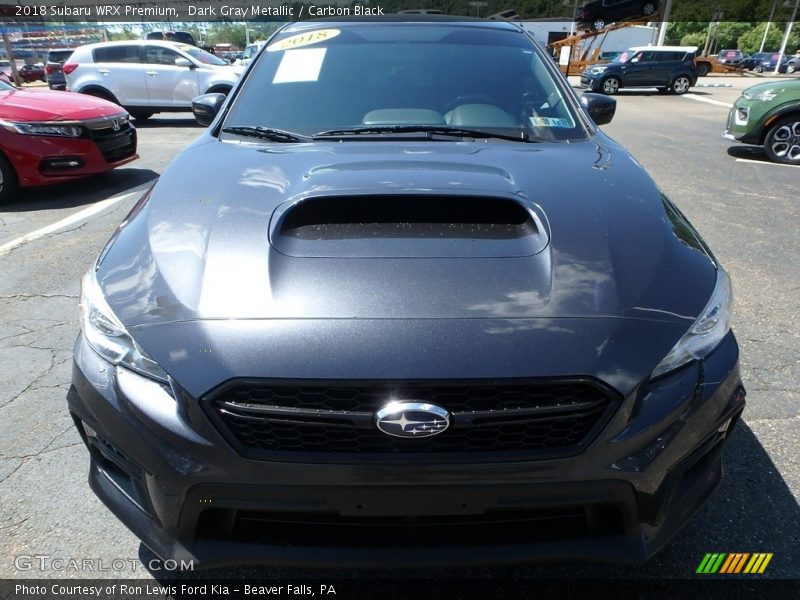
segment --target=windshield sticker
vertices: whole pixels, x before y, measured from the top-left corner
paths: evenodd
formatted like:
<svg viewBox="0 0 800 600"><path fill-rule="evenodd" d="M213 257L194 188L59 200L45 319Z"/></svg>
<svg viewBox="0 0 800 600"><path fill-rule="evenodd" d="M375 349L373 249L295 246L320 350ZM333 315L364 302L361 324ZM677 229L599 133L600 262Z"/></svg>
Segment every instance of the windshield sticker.
<svg viewBox="0 0 800 600"><path fill-rule="evenodd" d="M541 117L530 117L531 124L535 127L542 127L565 128L573 128L569 120L563 118Z"/></svg>
<svg viewBox="0 0 800 600"><path fill-rule="evenodd" d="M322 29L293 36L279 41L267 47L267 52L272 52L292 49L319 43L329 40L339 35L340 30L336 29Z"/></svg>
<svg viewBox="0 0 800 600"><path fill-rule="evenodd" d="M283 56L273 80L273 84L284 83L307 82L314 82L318 80L320 71L326 54L327 48L313 49L287 50Z"/></svg>

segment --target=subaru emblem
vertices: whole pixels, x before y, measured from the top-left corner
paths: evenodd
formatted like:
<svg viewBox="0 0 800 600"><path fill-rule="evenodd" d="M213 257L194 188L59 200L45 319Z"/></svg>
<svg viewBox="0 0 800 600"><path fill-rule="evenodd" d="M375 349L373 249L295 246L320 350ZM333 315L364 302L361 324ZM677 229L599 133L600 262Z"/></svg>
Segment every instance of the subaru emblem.
<svg viewBox="0 0 800 600"><path fill-rule="evenodd" d="M381 408L375 415L377 428L384 433L391 436L405 438L419 438L428 437L440 434L450 426L450 415L446 410L438 406L426 403L407 401L393 401Z"/></svg>

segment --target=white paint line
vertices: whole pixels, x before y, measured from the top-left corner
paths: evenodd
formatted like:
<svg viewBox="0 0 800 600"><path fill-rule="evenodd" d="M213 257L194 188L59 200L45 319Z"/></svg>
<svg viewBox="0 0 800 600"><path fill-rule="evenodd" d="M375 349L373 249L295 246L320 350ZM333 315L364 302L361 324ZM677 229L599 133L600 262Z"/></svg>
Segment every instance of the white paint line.
<svg viewBox="0 0 800 600"><path fill-rule="evenodd" d="M800 168L800 165L790 165L768 161L762 160L745 159L739 158L735 158L736 162L741 162L765 165L794 168Z"/></svg>
<svg viewBox="0 0 800 600"><path fill-rule="evenodd" d="M722 106L728 108L732 108L734 104L727 103L720 101L700 96L690 93L685 93L681 97L718 106Z"/></svg>
<svg viewBox="0 0 800 600"><path fill-rule="evenodd" d="M86 220L110 207L124 199L138 193L137 191L132 191L96 203L82 210L56 222L31 232L0 246L0 255L4 254L12 250L29 242L47 235L81 221Z"/></svg>

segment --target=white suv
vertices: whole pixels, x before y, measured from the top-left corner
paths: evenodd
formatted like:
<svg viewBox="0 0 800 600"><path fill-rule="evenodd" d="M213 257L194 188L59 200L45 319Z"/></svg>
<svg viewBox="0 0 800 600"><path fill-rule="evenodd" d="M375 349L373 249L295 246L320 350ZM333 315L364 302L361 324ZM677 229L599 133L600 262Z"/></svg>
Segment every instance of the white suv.
<svg viewBox="0 0 800 600"><path fill-rule="evenodd" d="M243 69L232 66L223 60L194 46L166 41L144 40L90 44L77 48L63 68L68 90L103 98L123 106L134 118L144 120L158 112L170 112L191 111L192 99L204 93L228 93L236 83Z"/></svg>

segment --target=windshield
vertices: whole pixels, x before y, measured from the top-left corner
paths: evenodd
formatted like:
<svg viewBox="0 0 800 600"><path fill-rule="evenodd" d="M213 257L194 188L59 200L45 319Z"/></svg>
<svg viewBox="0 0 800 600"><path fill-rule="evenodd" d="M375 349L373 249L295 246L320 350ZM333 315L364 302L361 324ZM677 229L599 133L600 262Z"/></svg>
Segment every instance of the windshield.
<svg viewBox="0 0 800 600"><path fill-rule="evenodd" d="M194 46L182 45L178 47L184 52L190 55L195 59L204 64L217 65L228 65L228 62L212 54Z"/></svg>
<svg viewBox="0 0 800 600"><path fill-rule="evenodd" d="M15 88L10 85L6 84L4 81L0 80L0 91L13 91Z"/></svg>
<svg viewBox="0 0 800 600"><path fill-rule="evenodd" d="M414 127L494 130L510 136L554 140L575 139L586 135L545 64L549 58L539 52L522 32L460 25L393 24L333 24L327 29L294 27L271 43L255 64L224 123L224 128L262 127L309 136L330 130L397 128L405 132Z"/></svg>

